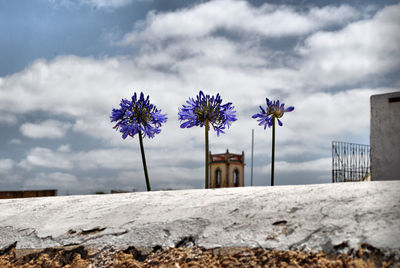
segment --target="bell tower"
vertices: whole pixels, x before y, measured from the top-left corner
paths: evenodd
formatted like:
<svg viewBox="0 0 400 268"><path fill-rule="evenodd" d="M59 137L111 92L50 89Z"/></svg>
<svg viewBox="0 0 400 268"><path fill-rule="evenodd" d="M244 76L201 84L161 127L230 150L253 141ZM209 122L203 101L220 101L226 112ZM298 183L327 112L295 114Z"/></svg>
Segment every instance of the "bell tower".
<svg viewBox="0 0 400 268"><path fill-rule="evenodd" d="M226 153L220 154L210 154L210 161L209 165L210 171L210 188L235 187L244 187L244 151L240 154L231 154L227 149Z"/></svg>

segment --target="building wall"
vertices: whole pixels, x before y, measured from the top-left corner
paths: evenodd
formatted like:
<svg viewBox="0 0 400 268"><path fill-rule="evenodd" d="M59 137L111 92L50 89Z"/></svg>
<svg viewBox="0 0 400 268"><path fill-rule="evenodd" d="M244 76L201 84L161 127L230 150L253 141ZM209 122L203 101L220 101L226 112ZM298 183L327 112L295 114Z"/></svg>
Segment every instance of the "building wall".
<svg viewBox="0 0 400 268"><path fill-rule="evenodd" d="M229 166L229 175L230 181L228 186L231 187L235 187L234 182L234 173L235 169L238 169L239 173L239 186L244 186L244 169L242 164L236 163L231 163Z"/></svg>
<svg viewBox="0 0 400 268"><path fill-rule="evenodd" d="M211 163L210 166L210 188L216 188L216 179L215 174L217 169L219 168L221 172L221 187L226 187L227 183L228 185L227 178L227 171L226 164L224 163Z"/></svg>
<svg viewBox="0 0 400 268"><path fill-rule="evenodd" d="M0 199L5 199L20 198L39 197L54 196L57 194L57 190L28 190L26 191L0 191Z"/></svg>
<svg viewBox="0 0 400 268"><path fill-rule="evenodd" d="M219 187L235 187L233 179L234 177L234 173L235 169L238 169L239 173L239 186L244 186L244 164L236 163L229 163L229 166L225 163L210 163L210 183L209 187L212 188L216 188L216 171L218 168L221 172L221 186Z"/></svg>
<svg viewBox="0 0 400 268"><path fill-rule="evenodd" d="M370 135L371 157L371 166L372 180L400 180L400 91L392 93L376 95L371 96L371 130Z"/></svg>

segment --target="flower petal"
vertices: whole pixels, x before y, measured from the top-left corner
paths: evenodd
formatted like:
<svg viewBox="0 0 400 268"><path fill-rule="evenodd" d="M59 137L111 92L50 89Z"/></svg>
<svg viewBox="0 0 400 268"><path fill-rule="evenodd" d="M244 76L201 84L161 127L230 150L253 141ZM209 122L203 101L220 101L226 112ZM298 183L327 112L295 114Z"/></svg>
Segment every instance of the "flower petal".
<svg viewBox="0 0 400 268"><path fill-rule="evenodd" d="M285 112L290 112L294 110L295 108L292 106L291 106L287 108L286 107Z"/></svg>

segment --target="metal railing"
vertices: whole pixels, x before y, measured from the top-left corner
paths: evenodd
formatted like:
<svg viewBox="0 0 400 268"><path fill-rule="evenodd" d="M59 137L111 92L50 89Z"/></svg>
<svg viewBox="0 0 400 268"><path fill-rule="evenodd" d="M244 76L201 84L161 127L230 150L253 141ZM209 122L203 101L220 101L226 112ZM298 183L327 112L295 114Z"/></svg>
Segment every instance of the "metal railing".
<svg viewBox="0 0 400 268"><path fill-rule="evenodd" d="M370 146L361 144L349 143L345 142L333 141L332 144L332 182L363 181L370 173Z"/></svg>

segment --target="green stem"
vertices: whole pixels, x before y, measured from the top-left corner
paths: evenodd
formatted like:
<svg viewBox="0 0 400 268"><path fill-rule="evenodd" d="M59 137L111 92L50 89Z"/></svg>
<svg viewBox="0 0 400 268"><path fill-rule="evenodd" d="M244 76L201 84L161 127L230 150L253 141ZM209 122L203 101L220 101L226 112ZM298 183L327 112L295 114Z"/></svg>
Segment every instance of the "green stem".
<svg viewBox="0 0 400 268"><path fill-rule="evenodd" d="M208 189L209 187L208 181L209 175L209 138L209 125L207 121L206 120L205 129L205 189Z"/></svg>
<svg viewBox="0 0 400 268"><path fill-rule="evenodd" d="M151 191L150 181L149 180L146 161L144 150L143 143L142 133L140 130L139 135L140 146L141 152L143 165L145 177L147 189L147 191Z"/></svg>
<svg viewBox="0 0 400 268"><path fill-rule="evenodd" d="M271 168L271 186L274 186L274 170L275 148L275 117L273 117L272 134L272 151Z"/></svg>

